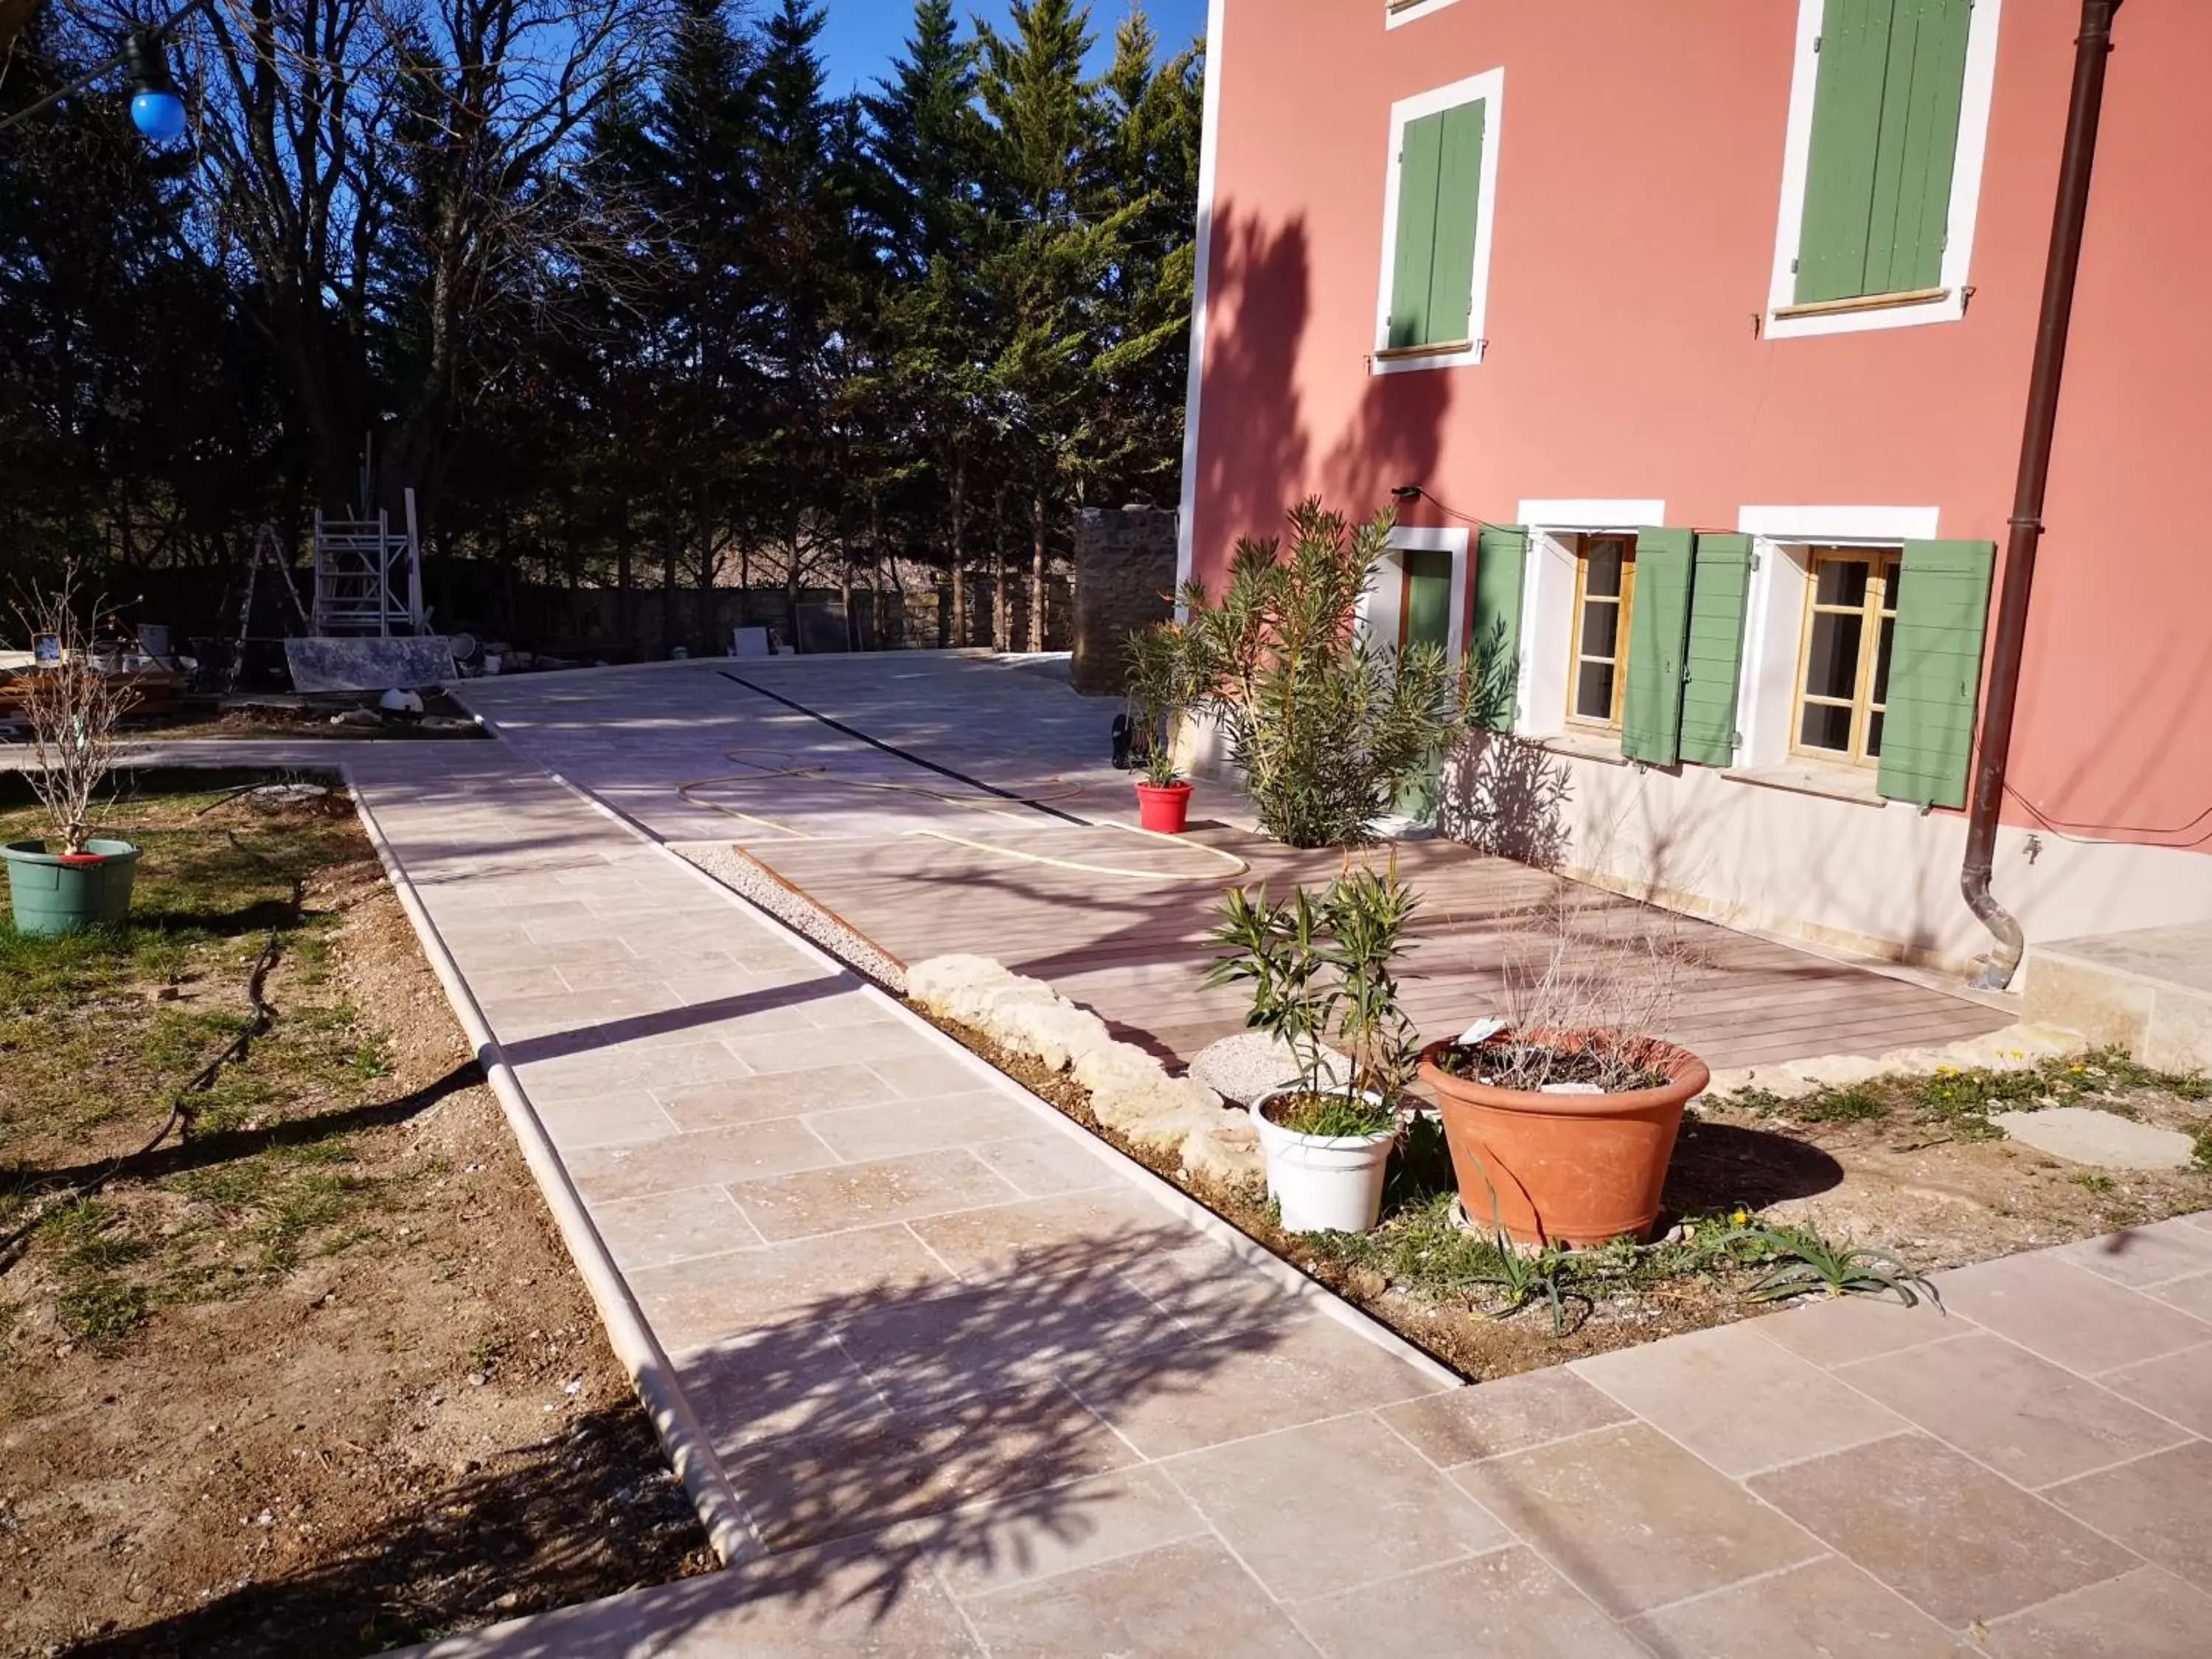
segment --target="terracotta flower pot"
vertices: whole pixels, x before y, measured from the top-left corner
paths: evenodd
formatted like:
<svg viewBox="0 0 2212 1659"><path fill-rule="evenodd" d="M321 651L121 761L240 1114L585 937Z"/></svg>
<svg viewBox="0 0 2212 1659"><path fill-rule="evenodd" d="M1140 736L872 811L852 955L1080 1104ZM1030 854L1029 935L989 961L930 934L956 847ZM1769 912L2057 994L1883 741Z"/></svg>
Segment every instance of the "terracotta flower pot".
<svg viewBox="0 0 2212 1659"><path fill-rule="evenodd" d="M1707 1065L1685 1049L1656 1042L1649 1045L1650 1065L1670 1079L1664 1085L1610 1095L1536 1092L1494 1086L1450 1074L1434 1062L1445 1043L1431 1044L1422 1054L1419 1073L1438 1100L1462 1201L1472 1223L1486 1231L1495 1219L1514 1240L1529 1243L1597 1244L1624 1236L1644 1237L1657 1218L1667 1170L1685 1105L1709 1085ZM1550 1039L1561 1048L1578 1042L1571 1036Z"/></svg>
<svg viewBox="0 0 2212 1659"><path fill-rule="evenodd" d="M1135 787L1139 799L1141 829L1156 833L1176 835L1184 832L1193 786L1184 781L1162 787L1139 781Z"/></svg>

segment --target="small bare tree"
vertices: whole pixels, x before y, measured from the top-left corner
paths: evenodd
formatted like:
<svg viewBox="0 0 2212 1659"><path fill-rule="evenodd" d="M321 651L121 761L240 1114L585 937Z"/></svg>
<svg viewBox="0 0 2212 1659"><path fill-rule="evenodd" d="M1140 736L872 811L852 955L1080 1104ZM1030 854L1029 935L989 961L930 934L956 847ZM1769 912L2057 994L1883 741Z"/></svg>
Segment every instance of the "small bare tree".
<svg viewBox="0 0 2212 1659"><path fill-rule="evenodd" d="M1659 1035L1671 1021L1684 959L1677 919L1654 908L1592 899L1563 882L1548 904L1531 908L1529 944L1508 952L1501 964L1501 1032L1486 1051L1485 1081L1531 1091L1568 1080L1611 1092L1640 1086L1664 1046Z"/></svg>
<svg viewBox="0 0 2212 1659"><path fill-rule="evenodd" d="M115 727L137 700L137 694L118 675L102 671L95 660L94 630L101 604L81 610L82 589L75 567L65 567L57 588L33 588L16 610L40 655L55 659L39 661L24 676L23 710L30 732L29 781L46 814L50 841L64 856L83 854L95 830L100 787L115 763Z"/></svg>

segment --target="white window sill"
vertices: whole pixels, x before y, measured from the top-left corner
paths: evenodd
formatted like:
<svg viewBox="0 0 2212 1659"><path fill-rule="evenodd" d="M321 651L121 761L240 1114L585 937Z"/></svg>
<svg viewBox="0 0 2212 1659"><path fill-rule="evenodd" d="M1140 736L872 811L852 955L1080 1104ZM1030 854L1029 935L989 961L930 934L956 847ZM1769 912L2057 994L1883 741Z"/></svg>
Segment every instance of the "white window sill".
<svg viewBox="0 0 2212 1659"><path fill-rule="evenodd" d="M1878 793L1876 773L1871 769L1800 762L1779 766L1724 769L1720 775L1729 781L1881 808L1890 803Z"/></svg>
<svg viewBox="0 0 2212 1659"><path fill-rule="evenodd" d="M1966 311L1966 292L1959 288L1936 290L1938 297L1869 303L1861 301L1828 311L1804 311L1784 301L1770 303L1763 333L1769 341L1883 330L1962 320Z"/></svg>
<svg viewBox="0 0 2212 1659"><path fill-rule="evenodd" d="M1479 340L1470 343L1450 343L1433 347L1376 348L1367 356L1370 374L1376 375L1480 365L1486 342Z"/></svg>
<svg viewBox="0 0 2212 1659"><path fill-rule="evenodd" d="M1570 758L1589 760L1617 766L1631 763L1623 754L1619 733L1567 731L1530 738L1540 749Z"/></svg>
<svg viewBox="0 0 2212 1659"><path fill-rule="evenodd" d="M1394 29L1443 9L1455 0L1388 0L1386 12L1386 29Z"/></svg>

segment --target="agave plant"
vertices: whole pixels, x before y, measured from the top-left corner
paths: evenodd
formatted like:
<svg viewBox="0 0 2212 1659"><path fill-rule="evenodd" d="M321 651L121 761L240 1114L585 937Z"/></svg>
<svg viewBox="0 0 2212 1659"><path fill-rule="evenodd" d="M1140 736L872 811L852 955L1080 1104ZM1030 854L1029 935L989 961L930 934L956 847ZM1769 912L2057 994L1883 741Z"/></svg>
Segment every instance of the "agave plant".
<svg viewBox="0 0 2212 1659"><path fill-rule="evenodd" d="M1774 1303L1820 1291L1831 1296L1859 1295L1896 1297L1905 1307L1914 1307L1923 1297L1941 1310L1941 1297L1929 1280L1891 1253L1856 1244L1848 1239L1831 1242L1811 1229L1748 1225L1731 1231L1716 1242L1723 1245L1739 1239L1753 1242L1771 1254L1778 1263L1747 1293L1748 1300Z"/></svg>

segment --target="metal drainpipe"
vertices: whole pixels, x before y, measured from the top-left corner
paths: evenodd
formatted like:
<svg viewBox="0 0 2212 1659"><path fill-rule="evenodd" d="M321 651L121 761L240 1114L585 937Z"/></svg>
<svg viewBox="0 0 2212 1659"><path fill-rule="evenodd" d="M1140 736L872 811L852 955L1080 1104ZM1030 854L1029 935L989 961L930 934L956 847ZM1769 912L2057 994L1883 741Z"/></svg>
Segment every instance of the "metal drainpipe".
<svg viewBox="0 0 2212 1659"><path fill-rule="evenodd" d="M1961 876L1965 900L1998 942L1972 981L1977 988L2002 989L2010 983L2024 952L2024 936L2019 922L1990 894L1994 851L2003 798L2035 562L2043 528L2042 518L2063 370L2100 121L2112 18L2122 0L2084 0L2020 459Z"/></svg>

